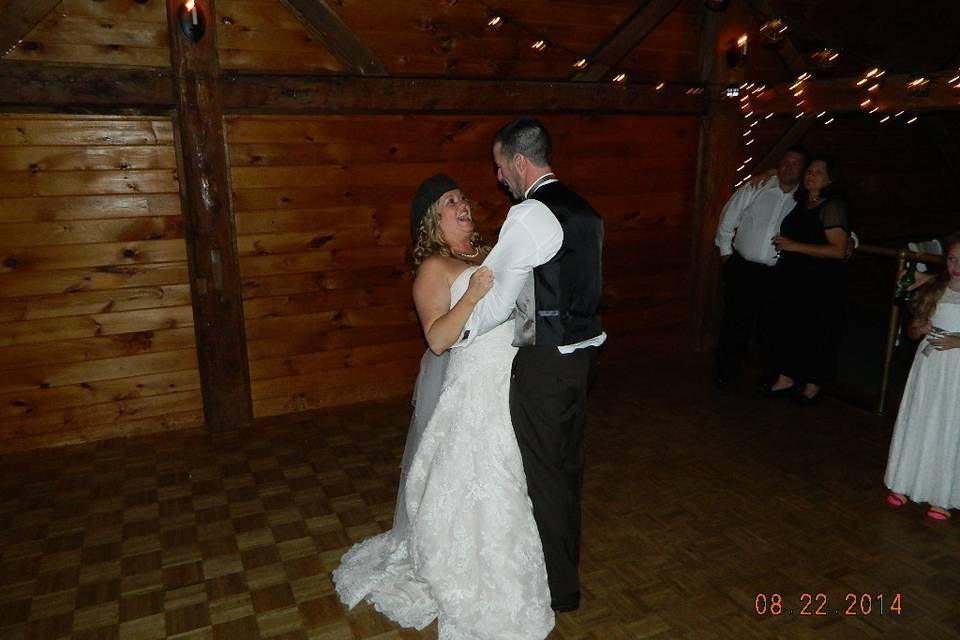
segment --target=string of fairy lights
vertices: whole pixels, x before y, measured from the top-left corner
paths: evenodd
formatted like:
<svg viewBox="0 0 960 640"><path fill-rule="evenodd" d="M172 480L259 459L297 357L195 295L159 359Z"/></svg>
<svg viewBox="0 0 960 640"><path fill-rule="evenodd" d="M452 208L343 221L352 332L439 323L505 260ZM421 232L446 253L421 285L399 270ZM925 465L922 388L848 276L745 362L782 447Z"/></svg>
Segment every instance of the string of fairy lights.
<svg viewBox="0 0 960 640"><path fill-rule="evenodd" d="M754 156L751 152L758 124L774 115L773 111L764 112L753 103L760 94L767 100L775 89L757 82L745 82L739 86L717 85L722 97L739 100L743 123L742 139L745 158L738 168L736 188L749 178ZM542 55L549 50L562 52L571 62L571 72L584 72L592 65L590 57L550 39L544 31L533 28L482 0L472 0L483 9L486 30L498 33L508 27L520 33L527 42L532 55ZM821 46L809 56L810 70L800 74L787 89L795 101L795 118L812 117L822 125L829 126L837 119L826 110L816 111L812 100L808 101L806 84L817 73L829 73L838 63L842 52L835 46ZM872 66L855 81L855 86L864 92L860 108L867 114L876 116L881 124L899 120L912 125L919 117L902 110L886 112L877 99L886 79L886 71L878 66ZM658 93L673 88L690 95L702 94L712 83L669 82L654 78L629 78L627 71L617 68L619 63L609 67L605 74L605 80L615 83L648 84ZM775 46L782 42L793 27L793 20L775 16L764 19L757 30L761 41ZM729 66L736 66L747 54L751 37L745 33L728 44L726 55ZM915 96L927 95L937 78L930 74L913 74L905 87L909 94ZM705 7L715 11L724 11L730 0L704 0ZM945 86L960 93L960 69L953 76L945 80ZM823 42L813 34L802 33L806 39ZM455 5L459 0L444 0L449 5Z"/></svg>

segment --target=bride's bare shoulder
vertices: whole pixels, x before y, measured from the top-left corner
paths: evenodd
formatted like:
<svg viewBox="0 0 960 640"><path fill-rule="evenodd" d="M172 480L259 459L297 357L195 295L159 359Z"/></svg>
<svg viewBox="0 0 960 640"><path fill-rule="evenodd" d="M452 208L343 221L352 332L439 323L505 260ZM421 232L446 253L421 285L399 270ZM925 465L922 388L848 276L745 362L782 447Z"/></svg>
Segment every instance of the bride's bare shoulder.
<svg viewBox="0 0 960 640"><path fill-rule="evenodd" d="M463 268L463 263L455 259L437 255L426 258L420 265L417 271L416 280L426 279L431 280L443 280L449 286Z"/></svg>

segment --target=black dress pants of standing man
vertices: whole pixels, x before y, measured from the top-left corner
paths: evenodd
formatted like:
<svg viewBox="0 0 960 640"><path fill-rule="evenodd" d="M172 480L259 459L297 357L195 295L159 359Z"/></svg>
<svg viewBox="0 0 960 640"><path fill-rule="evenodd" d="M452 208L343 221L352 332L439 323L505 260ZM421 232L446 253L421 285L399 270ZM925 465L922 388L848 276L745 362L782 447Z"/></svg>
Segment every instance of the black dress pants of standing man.
<svg viewBox="0 0 960 640"><path fill-rule="evenodd" d="M764 379L774 374L772 360L771 300L775 267L748 261L735 251L722 267L722 275L725 288L725 308L720 330L719 343L717 349L717 376L719 384L729 382L737 376L749 346L751 335L755 330L760 348L760 361Z"/></svg>
<svg viewBox="0 0 960 640"><path fill-rule="evenodd" d="M529 495L533 504L533 511L542 541L553 607L558 610L571 610L579 606L580 592L578 569L580 545L580 500L584 458L583 438L585 425L587 392L592 383L599 349L595 347L581 348L569 354L561 354L555 346L520 347L513 363L510 390L511 416L523 462Z"/></svg>

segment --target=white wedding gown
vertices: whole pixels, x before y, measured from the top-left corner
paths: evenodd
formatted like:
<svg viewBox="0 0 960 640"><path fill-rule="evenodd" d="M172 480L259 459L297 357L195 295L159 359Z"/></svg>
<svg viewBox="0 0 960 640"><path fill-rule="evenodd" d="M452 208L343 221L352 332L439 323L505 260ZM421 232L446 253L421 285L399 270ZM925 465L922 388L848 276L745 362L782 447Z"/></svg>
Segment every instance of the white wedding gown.
<svg viewBox="0 0 960 640"><path fill-rule="evenodd" d="M440 366L425 356L418 381L417 406L408 439L393 529L355 545L344 556L333 576L339 598L351 608L364 599L401 626L421 629L438 619L440 640L538 640L546 637L554 625L542 548L528 495L523 466L509 414L510 371L514 355L512 322L507 322L463 347L452 350L436 405L426 424L418 424L417 415L427 412L430 369ZM461 273L451 287L451 306L464 294L474 266Z"/></svg>
<svg viewBox="0 0 960 640"><path fill-rule="evenodd" d="M960 508L960 349L932 350L925 356L923 350L927 342L924 338L918 346L902 399L892 439L884 481L890 490L907 496L915 502L925 502L941 508ZM940 300L931 320L934 326L949 332L960 332L960 293L947 289Z"/></svg>

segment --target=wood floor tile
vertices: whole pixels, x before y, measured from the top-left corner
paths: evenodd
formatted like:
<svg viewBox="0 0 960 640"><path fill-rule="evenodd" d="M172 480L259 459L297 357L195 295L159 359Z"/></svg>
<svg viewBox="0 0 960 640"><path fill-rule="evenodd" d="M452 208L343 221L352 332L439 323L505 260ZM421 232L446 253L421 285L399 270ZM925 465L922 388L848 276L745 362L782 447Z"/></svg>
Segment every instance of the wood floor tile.
<svg viewBox="0 0 960 640"><path fill-rule="evenodd" d="M558 616L551 640L893 638L899 640L960 638L960 540L955 523L924 523L920 507L888 509L881 480L893 423L827 399L816 407L799 408L758 398L746 383L723 394L713 391L708 358L675 354L629 359L606 354L591 401L583 500L582 601L579 611ZM194 430L0 456L0 639L156 639L405 640L437 638L435 624L422 631L400 629L364 603L347 612L336 597L330 574L350 544L390 528L410 405L405 400L351 408L238 432L207 434ZM801 615L802 594L821 594L831 602L823 616ZM849 597L867 594L875 604L871 614L842 615ZM782 611L757 614L758 593L782 598ZM876 611L881 595L888 605L899 592L902 613Z"/></svg>

